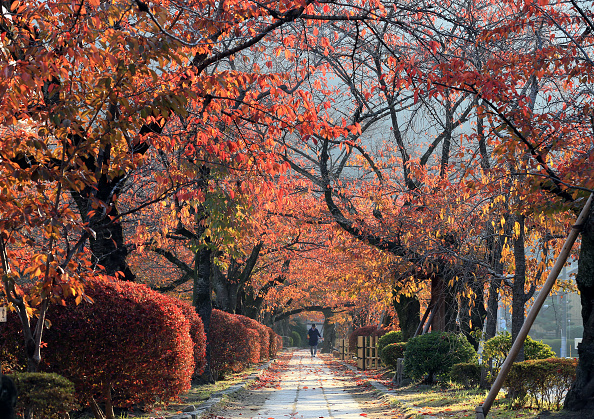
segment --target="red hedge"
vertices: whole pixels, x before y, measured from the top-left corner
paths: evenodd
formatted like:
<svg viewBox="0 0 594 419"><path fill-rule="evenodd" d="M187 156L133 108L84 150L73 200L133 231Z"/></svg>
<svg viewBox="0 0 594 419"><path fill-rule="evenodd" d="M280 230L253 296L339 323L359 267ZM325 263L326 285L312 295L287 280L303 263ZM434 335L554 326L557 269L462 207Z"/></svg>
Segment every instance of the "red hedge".
<svg viewBox="0 0 594 419"><path fill-rule="evenodd" d="M237 315L239 320L245 327L256 330L258 334L259 338L260 352L259 356L259 360L262 361L269 359L270 345L270 340L267 326L264 325L255 320L245 316L241 315Z"/></svg>
<svg viewBox="0 0 594 419"><path fill-rule="evenodd" d="M211 349L211 369L219 374L231 371L238 372L246 368L249 364L258 363L260 360L260 345L258 332L245 326L240 320L238 316L215 309L212 310L209 338Z"/></svg>
<svg viewBox="0 0 594 419"><path fill-rule="evenodd" d="M206 357L205 353L206 349L206 336L204 330L203 322L193 306L185 301L175 298L170 299L180 308L190 325L190 336L194 344L194 358L195 366L193 378L199 377L204 371L206 363Z"/></svg>
<svg viewBox="0 0 594 419"><path fill-rule="evenodd" d="M275 358L279 350L282 349L282 337L278 335L269 327L267 327L267 331L269 336L269 344L270 342L269 351L269 358Z"/></svg>
<svg viewBox="0 0 594 419"><path fill-rule="evenodd" d="M65 307L54 306L47 314L53 326L45 332L44 338L47 348L43 350L44 357L42 361L45 369L65 376L75 383L77 392L86 402L92 397L99 401L103 400L102 385L109 382L113 389L113 403L117 406L126 406L137 403L152 404L158 400L169 401L190 388L192 374L194 370L194 346L190 336L190 324L180 309L170 298L151 290L146 286L129 282L95 279L85 283L85 292L94 300L94 304L82 303L78 305L69 304Z"/></svg>

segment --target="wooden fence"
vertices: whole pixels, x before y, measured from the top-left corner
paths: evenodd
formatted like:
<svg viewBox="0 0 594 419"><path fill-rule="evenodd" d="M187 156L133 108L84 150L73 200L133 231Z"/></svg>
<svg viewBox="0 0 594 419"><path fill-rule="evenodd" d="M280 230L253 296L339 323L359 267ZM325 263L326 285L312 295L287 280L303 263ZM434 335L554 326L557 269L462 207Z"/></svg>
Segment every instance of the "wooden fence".
<svg viewBox="0 0 594 419"><path fill-rule="evenodd" d="M377 347L378 337L370 337L358 336L357 349L355 353L350 353L348 339L336 339L336 348L335 355L342 360L346 360L355 358L357 363L357 367L362 370L375 369L380 368L381 363L378 352L376 348Z"/></svg>

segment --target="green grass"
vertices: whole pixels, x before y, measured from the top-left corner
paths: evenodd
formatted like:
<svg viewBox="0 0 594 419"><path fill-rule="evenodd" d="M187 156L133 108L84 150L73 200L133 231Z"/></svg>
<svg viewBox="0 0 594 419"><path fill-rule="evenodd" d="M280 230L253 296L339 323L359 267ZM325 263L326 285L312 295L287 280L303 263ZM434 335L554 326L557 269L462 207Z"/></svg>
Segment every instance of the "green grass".
<svg viewBox="0 0 594 419"><path fill-rule="evenodd" d="M489 391L477 389L443 388L438 386L416 385L411 385L394 390L398 396L391 397L390 401L415 417L421 418L426 415L434 415L449 418L458 418L475 417L475 408L481 404ZM539 411L532 409L524 409L512 410L508 408L508 402L502 399L505 395L501 394L496 400L488 415L488 418L507 419L524 418L537 418Z"/></svg>

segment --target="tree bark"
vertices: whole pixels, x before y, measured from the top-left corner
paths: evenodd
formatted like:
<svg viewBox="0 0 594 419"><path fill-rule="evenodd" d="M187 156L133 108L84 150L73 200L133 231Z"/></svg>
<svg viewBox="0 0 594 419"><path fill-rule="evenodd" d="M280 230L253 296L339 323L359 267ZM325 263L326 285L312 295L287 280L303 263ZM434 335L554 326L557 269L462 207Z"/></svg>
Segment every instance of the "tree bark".
<svg viewBox="0 0 594 419"><path fill-rule="evenodd" d="M513 244L515 267L512 301L512 345L515 341L524 322L524 317L526 297L525 292L526 259L524 237L524 223L525 217L520 214L515 217L515 221L519 226L519 235L516 231L517 237L514 238ZM524 347L522 346L515 360L517 362L524 360Z"/></svg>
<svg viewBox="0 0 594 419"><path fill-rule="evenodd" d="M402 332L402 337L403 341L407 341L414 336L416 330L420 322L420 303L416 295L406 296L402 294L399 295L399 300L396 299L398 292L397 290L393 290L393 305L399 320L399 325Z"/></svg>
<svg viewBox="0 0 594 419"><path fill-rule="evenodd" d="M108 180L105 175L101 177L96 185L96 189L88 187L80 192L70 191L77 206L82 220L89 222L89 226L95 233L95 237L89 238L89 244L95 263L104 267L107 275L113 276L118 272L124 273L122 279L129 281L135 281L136 277L130 269L126 259L128 255L128 250L125 245L123 228L120 220L111 221L110 217L116 217L120 215L114 198L121 189L124 183L124 178L116 178ZM100 200L105 206L106 210L101 206L93 208L93 200ZM90 211L94 211L94 215L89 217Z"/></svg>
<svg viewBox="0 0 594 419"><path fill-rule="evenodd" d="M578 269L576 280L580 293L582 308L582 315L584 330L582 342L578 346L579 361L576 373L576 379L568 393L565 400L564 408L576 411L586 409L591 412L594 407L594 215L594 211L590 209L590 214L582 232Z"/></svg>
<svg viewBox="0 0 594 419"><path fill-rule="evenodd" d="M211 348L209 334L211 322L212 305L211 296L212 291L211 276L211 266L212 260L211 255L212 251L208 248L204 247L196 252L195 270L192 302L204 325L204 331L207 337L206 356L206 364L204 372L201 377L202 382L214 383L214 379L210 368L211 360Z"/></svg>

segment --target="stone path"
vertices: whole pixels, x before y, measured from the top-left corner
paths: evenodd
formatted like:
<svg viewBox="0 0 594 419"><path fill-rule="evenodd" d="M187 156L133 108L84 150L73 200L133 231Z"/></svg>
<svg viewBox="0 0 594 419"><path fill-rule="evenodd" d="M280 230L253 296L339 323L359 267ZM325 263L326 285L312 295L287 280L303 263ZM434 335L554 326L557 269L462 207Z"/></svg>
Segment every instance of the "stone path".
<svg viewBox="0 0 594 419"><path fill-rule="evenodd" d="M302 419L325 418L348 419L361 418L363 412L356 401L344 391L343 384L324 364L318 357L313 358L306 349L294 352L286 370L281 376L281 389L274 392L254 417L258 419Z"/></svg>

